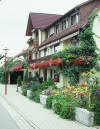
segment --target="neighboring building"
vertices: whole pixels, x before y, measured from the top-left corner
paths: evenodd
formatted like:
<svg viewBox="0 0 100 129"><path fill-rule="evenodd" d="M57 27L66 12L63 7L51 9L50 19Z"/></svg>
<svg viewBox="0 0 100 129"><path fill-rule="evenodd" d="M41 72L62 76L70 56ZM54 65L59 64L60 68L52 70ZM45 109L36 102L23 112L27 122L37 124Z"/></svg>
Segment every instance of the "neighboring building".
<svg viewBox="0 0 100 129"><path fill-rule="evenodd" d="M31 36L31 37L28 41L29 46L28 51L28 63L30 64L34 64L41 61L42 62L48 60L50 60L53 54L63 50L63 49L68 48L68 47L70 44L74 46L79 46L80 44L77 38L77 37L82 29L87 25L88 21L88 19L91 13L95 8L99 8L99 11L100 9L100 0L90 0L86 2L75 7L65 14L61 16L61 15L37 13L30 13L29 16L26 33L26 36ZM40 68L29 69L29 72L30 76L33 76L38 72L41 78L42 76L44 81L49 77L54 78L57 83L57 86L60 87L68 85L67 78L63 75L56 72L58 71L55 71L53 66L51 64L51 67L43 68L38 69ZM100 35L100 20L96 19L94 20L93 31ZM100 42L100 39L97 39L95 36L95 38L99 45ZM98 13L100 17L100 11ZM97 25L98 23L98 27Z"/></svg>
<svg viewBox="0 0 100 129"><path fill-rule="evenodd" d="M28 59L24 59L27 57L27 50L24 50L18 54L10 59L11 60L12 60L14 64L11 69L11 71L8 75L8 83L11 84L17 84L17 79L19 75L20 75L23 80L24 73L25 75L26 68L24 68L24 64L28 63L25 61Z"/></svg>

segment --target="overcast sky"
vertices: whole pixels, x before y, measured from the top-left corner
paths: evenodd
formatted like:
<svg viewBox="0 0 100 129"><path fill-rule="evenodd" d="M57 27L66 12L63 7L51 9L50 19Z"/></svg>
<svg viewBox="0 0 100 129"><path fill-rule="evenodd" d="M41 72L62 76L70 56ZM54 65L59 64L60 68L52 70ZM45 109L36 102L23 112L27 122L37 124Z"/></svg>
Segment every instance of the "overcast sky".
<svg viewBox="0 0 100 129"><path fill-rule="evenodd" d="M26 42L28 38L28 37L25 36L26 29L29 13L29 12L33 12L57 14L64 14L69 10L75 6L81 3L87 1L85 0L3 0L1 1L0 2L0 53L4 53L3 52L2 50L6 47L10 49L9 50L8 54L9 56L13 56L22 51L22 49L26 49L28 46Z"/></svg>

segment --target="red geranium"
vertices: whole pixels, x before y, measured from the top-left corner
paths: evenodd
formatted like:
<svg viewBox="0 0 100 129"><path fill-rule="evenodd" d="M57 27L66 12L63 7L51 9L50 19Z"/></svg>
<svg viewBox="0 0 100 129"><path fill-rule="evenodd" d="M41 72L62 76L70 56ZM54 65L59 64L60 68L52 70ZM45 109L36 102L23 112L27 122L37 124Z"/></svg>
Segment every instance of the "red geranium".
<svg viewBox="0 0 100 129"><path fill-rule="evenodd" d="M80 86L85 87L85 83L84 83Z"/></svg>

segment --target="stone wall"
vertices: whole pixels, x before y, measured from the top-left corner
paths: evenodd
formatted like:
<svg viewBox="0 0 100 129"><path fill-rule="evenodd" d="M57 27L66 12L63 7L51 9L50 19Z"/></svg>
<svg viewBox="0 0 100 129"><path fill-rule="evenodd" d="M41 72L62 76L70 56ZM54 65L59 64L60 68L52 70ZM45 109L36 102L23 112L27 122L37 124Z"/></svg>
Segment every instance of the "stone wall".
<svg viewBox="0 0 100 129"><path fill-rule="evenodd" d="M89 112L88 110L80 108L76 108L75 111L75 120L78 121L83 124L87 126L93 126L94 122L94 113L93 112Z"/></svg>
<svg viewBox="0 0 100 129"><path fill-rule="evenodd" d="M48 96L44 95L40 95L40 103L44 105L46 105L46 100Z"/></svg>

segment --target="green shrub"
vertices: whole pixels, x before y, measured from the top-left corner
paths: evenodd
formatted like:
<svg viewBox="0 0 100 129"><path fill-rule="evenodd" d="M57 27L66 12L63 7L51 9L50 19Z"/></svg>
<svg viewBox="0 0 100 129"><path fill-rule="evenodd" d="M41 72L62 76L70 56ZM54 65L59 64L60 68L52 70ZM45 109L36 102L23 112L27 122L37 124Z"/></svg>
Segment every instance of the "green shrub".
<svg viewBox="0 0 100 129"><path fill-rule="evenodd" d="M29 98L29 99L33 100L34 96L34 92L31 92Z"/></svg>
<svg viewBox="0 0 100 129"><path fill-rule="evenodd" d="M39 103L40 101L40 94L41 92L40 91L36 91L35 93L34 91L34 95L33 99L34 101Z"/></svg>
<svg viewBox="0 0 100 129"><path fill-rule="evenodd" d="M24 85L20 88L22 88L22 95L27 96L27 90L26 85Z"/></svg>
<svg viewBox="0 0 100 129"><path fill-rule="evenodd" d="M41 86L39 82L37 81L32 81L31 84L31 91L33 91L33 92L41 89Z"/></svg>
<svg viewBox="0 0 100 129"><path fill-rule="evenodd" d="M18 86L22 86L21 85L22 80L20 74L17 79L17 82Z"/></svg>
<svg viewBox="0 0 100 129"><path fill-rule="evenodd" d="M62 109L62 107L63 105L61 100L57 100L54 104L54 112L59 115L60 115L60 113Z"/></svg>
<svg viewBox="0 0 100 129"><path fill-rule="evenodd" d="M34 91L36 92L31 92L30 97L28 97L32 100L34 100L34 101L39 103L40 101L40 97L41 91Z"/></svg>
<svg viewBox="0 0 100 129"><path fill-rule="evenodd" d="M60 113L60 116L64 119L69 119L74 120L75 114L75 107L71 104L67 104L65 103L62 107L62 109Z"/></svg>
<svg viewBox="0 0 100 129"><path fill-rule="evenodd" d="M22 89L22 95L27 96L27 89Z"/></svg>
<svg viewBox="0 0 100 129"><path fill-rule="evenodd" d="M92 103L92 110L94 113L94 120L96 125L100 125L100 101L96 101L93 105Z"/></svg>
<svg viewBox="0 0 100 129"><path fill-rule="evenodd" d="M28 69L27 69L23 78L23 81L28 82Z"/></svg>
<svg viewBox="0 0 100 129"><path fill-rule="evenodd" d="M56 89L56 86L54 82L54 79L50 78L48 78L48 80L42 83L42 88L43 90L49 88L50 86L54 89Z"/></svg>
<svg viewBox="0 0 100 129"><path fill-rule="evenodd" d="M51 95L50 97L49 95L46 101L46 108L51 109L52 108L52 104L53 96Z"/></svg>
<svg viewBox="0 0 100 129"><path fill-rule="evenodd" d="M58 97L55 97L54 107L53 108L55 113L58 113L56 114L61 115L59 116L65 119L69 119L73 120L75 115L74 108L75 110L75 105L76 105L73 99L71 98L65 98L60 96L56 96Z"/></svg>

